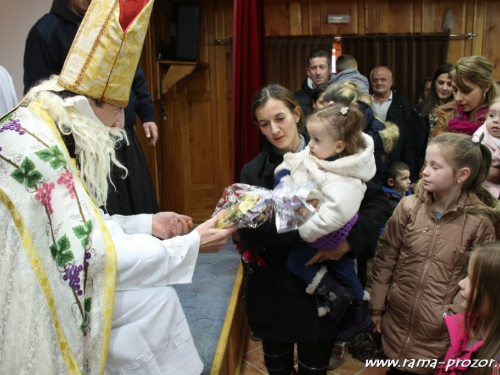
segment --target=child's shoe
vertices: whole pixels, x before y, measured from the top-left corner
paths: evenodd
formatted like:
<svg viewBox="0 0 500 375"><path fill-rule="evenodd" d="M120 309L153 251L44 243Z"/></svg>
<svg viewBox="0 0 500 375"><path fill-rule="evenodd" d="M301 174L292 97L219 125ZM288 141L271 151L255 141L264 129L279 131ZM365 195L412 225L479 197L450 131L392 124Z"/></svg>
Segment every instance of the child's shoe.
<svg viewBox="0 0 500 375"><path fill-rule="evenodd" d="M305 291L310 294L316 294L320 305L318 308L318 315L323 316L329 313L331 319L338 323L343 316L346 310L350 304L353 298L353 292L343 287L336 282L327 271L327 267L322 266L311 283Z"/></svg>
<svg viewBox="0 0 500 375"><path fill-rule="evenodd" d="M351 341L358 333L372 332L374 328L374 324L368 313L367 305L367 301L365 300L354 299L348 308L344 318L339 324L339 329L336 340L339 341Z"/></svg>
<svg viewBox="0 0 500 375"><path fill-rule="evenodd" d="M342 342L343 343L337 342L334 347L332 354L329 361L328 370L333 370L335 369L345 362L345 344L346 343Z"/></svg>

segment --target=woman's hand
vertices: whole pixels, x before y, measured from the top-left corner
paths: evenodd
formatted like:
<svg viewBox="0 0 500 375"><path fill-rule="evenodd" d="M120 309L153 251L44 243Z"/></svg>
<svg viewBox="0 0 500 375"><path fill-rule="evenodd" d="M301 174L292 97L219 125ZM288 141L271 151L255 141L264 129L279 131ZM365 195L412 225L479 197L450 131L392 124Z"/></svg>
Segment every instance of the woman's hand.
<svg viewBox="0 0 500 375"><path fill-rule="evenodd" d="M317 262L321 263L325 261L333 260L337 260L341 258L348 252L351 250L349 243L345 240L334 250L324 250L318 249L318 251L306 264L307 267Z"/></svg>
<svg viewBox="0 0 500 375"><path fill-rule="evenodd" d="M152 228L152 234L157 237L163 239L168 239L179 235L183 235L188 233L193 226L192 218L188 216L182 215L172 212L160 212L153 215Z"/></svg>

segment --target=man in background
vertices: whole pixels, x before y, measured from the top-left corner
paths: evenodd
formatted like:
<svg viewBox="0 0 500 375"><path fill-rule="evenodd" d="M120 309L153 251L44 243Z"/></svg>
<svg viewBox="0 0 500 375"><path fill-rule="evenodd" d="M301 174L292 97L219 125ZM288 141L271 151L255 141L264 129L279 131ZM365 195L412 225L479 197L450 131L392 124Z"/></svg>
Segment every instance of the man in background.
<svg viewBox="0 0 500 375"><path fill-rule="evenodd" d="M312 92L315 87L330 80L332 68L331 67L331 52L329 53L323 50L316 50L309 55L307 59L308 66L307 71L307 77L303 83L301 89L294 94L301 107L305 115L307 115L312 112Z"/></svg>
<svg viewBox="0 0 500 375"><path fill-rule="evenodd" d="M399 138L393 150L388 156L389 161L403 161L411 159L413 151L412 143L409 137L410 118L412 114L412 107L410 101L406 98L392 90L393 80L392 70L385 66L378 66L373 68L370 74L370 80L373 93L372 97L375 113L383 122L389 121L396 124L399 129Z"/></svg>
<svg viewBox="0 0 500 375"><path fill-rule="evenodd" d="M145 213L155 213L159 211L159 206L147 163L141 146L134 129L137 115L141 121L143 129L148 140L149 145L154 146L158 138L158 130L155 121L154 106L142 68L138 65L135 74L128 105L125 109L125 127L129 145L125 139L117 145L117 157L128 168L128 176L124 178L123 171L114 166L111 176L112 183L106 204L107 213L114 214L130 215ZM79 26L92 0L53 0L50 12L42 17L32 28L27 36L24 59L24 93L39 81L60 73Z"/></svg>
<svg viewBox="0 0 500 375"><path fill-rule="evenodd" d="M347 81L351 81L357 85L361 92L365 93L369 93L369 86L368 79L360 73L357 69L358 67L356 59L350 55L343 54L336 59L336 73L333 77L330 83L332 84L339 83Z"/></svg>

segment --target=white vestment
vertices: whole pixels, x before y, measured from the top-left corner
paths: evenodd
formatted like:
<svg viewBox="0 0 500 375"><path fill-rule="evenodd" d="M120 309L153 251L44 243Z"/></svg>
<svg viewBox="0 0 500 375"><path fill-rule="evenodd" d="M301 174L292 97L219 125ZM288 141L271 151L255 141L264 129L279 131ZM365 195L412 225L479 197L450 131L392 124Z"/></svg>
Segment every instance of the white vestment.
<svg viewBox="0 0 500 375"><path fill-rule="evenodd" d="M171 285L191 282L198 254L200 239L198 232L194 230L187 235L161 241L151 235L152 215L120 216L105 215L105 220L115 245L118 263L115 304L106 371L107 375L123 374L144 375L148 374L199 375L204 368L196 349L181 305L175 290Z"/></svg>
<svg viewBox="0 0 500 375"><path fill-rule="evenodd" d="M6 113L14 108L17 104L17 99L13 82L12 78L4 67L0 66L0 117Z"/></svg>

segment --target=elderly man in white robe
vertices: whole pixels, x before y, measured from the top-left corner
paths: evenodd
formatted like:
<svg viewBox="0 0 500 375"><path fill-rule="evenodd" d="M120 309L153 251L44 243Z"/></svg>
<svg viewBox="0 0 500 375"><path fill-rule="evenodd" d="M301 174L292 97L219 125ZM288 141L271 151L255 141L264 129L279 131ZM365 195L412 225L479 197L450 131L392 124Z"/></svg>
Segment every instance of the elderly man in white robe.
<svg viewBox="0 0 500 375"><path fill-rule="evenodd" d="M126 137L123 128L123 109L126 105L152 7L152 0L94 0L86 15L61 74L33 88L18 106L0 120L0 286L0 373L17 374L200 374L203 366L195 347L182 308L172 285L191 281L199 251L218 251L236 228L216 229L215 224L224 216L223 212L192 230L192 218L168 212L130 217L105 215L96 208L106 203L111 163L127 171L115 157L114 143Z"/></svg>

